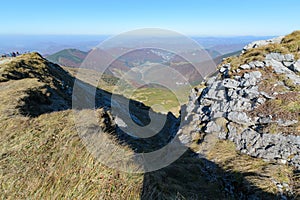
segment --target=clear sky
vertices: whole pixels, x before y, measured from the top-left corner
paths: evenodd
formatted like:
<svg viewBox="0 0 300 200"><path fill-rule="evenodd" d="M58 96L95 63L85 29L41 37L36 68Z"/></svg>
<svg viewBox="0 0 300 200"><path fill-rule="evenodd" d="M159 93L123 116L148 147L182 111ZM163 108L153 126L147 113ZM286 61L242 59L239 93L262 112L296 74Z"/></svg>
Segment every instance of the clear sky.
<svg viewBox="0 0 300 200"><path fill-rule="evenodd" d="M160 28L173 30L187 35L224 36L251 35L283 35L300 28L300 0L294 0L190 0L117 0L109 0L105 1L99 0L15 0L10 1L6 0L0 2L0 18L1 16L0 34L98 34L117 34L122 32L140 28Z"/></svg>

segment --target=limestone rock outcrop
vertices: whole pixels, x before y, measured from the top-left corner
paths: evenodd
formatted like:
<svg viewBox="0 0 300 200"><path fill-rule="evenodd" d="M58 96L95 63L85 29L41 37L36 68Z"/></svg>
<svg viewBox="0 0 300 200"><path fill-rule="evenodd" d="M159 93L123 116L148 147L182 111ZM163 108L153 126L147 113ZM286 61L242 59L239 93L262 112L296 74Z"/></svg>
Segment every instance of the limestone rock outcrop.
<svg viewBox="0 0 300 200"><path fill-rule="evenodd" d="M227 63L219 67L219 74L209 78L197 89L197 93L193 92L191 96L193 96L192 100L183 111L186 115L186 119L192 116L194 119L198 119L198 125L201 124L202 129L197 131L207 134L211 134L216 133L217 137L222 140L229 140L235 143L237 150L250 156L262 158L269 161L277 161L284 164L290 164L300 169L300 136L296 134L262 130L266 125L270 125L289 128L299 124L297 116L293 119L277 118L263 113L259 113L255 116L250 115L254 110L268 102L276 99L277 95L288 94L292 89L288 86L282 83L275 83L278 85L282 84L285 92L280 92L276 91L272 92L268 91L261 86L261 82L265 79L264 74L266 69L271 69L275 76L283 75L288 80L295 86L300 86L299 66L300 60L295 60L294 55L290 54L271 53L266 55L265 60L261 61L253 61L239 66L238 68L232 69L231 64ZM258 42L248 45L246 49L273 42L280 42L282 37L262 43Z"/></svg>

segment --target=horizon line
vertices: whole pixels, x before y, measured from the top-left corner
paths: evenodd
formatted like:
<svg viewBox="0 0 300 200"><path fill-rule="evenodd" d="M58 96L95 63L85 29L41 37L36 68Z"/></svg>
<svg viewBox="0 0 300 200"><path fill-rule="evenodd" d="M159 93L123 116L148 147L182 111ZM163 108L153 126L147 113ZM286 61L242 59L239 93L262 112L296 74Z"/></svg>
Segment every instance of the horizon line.
<svg viewBox="0 0 300 200"><path fill-rule="evenodd" d="M100 34L68 34L64 33L60 34L41 34L17 33L10 34L6 33L0 33L0 37L3 36L66 36L70 37L75 36L84 36L86 37L91 36L89 37L98 36L104 36L109 37L116 36L119 34L104 34L106 33ZM211 37L222 37L226 38L235 37L277 37L282 35L262 35L260 34L256 35L252 34L248 35L227 35L220 35L210 34L212 35L206 34L185 34L186 36L191 37L204 37L202 38ZM141 36L143 36L142 34Z"/></svg>

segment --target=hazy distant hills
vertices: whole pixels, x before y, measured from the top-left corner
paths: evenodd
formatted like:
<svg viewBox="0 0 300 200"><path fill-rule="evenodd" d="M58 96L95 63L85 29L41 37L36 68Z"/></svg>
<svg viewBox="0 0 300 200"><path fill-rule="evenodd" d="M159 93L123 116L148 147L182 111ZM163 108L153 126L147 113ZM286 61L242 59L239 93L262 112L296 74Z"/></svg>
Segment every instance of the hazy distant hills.
<svg viewBox="0 0 300 200"><path fill-rule="evenodd" d="M65 66L74 67L79 67L85 58L87 56L88 52L81 51L77 49L67 49L60 51L51 55L47 56L47 59L52 62Z"/></svg>
<svg viewBox="0 0 300 200"><path fill-rule="evenodd" d="M71 48L77 49L83 51L88 51L110 37L112 36L104 35L0 35L0 53L7 53L12 51L25 52L31 51L35 51L39 52L42 56L50 55L62 50ZM242 48L247 44L253 41L262 40L267 39L274 38L274 36L243 36L221 37L206 37L198 36L196 37L190 37L195 41L200 44L203 48L212 50L216 50L222 54L226 54L232 52L237 51Z"/></svg>
<svg viewBox="0 0 300 200"><path fill-rule="evenodd" d="M137 49L133 50L129 48L126 50L114 47L104 51L97 49L96 53L94 49L92 53L81 51L77 49L66 49L45 57L50 61L58 64L62 66L73 67L78 68L89 54L89 59L92 59L96 63L100 63L104 60L114 60L107 69L105 73L119 78L127 74L129 79L133 81L133 83L142 86L146 80L137 77L144 77L150 74L155 77L160 75L153 75L161 65L168 66L175 70L172 76L175 82L179 80L179 76L183 75L191 83L200 80L201 76L197 71L193 65L183 58L184 57L189 59L189 61L195 63L200 61L206 62L209 57L218 60L219 64L222 59L222 55L218 52L214 50L186 50L178 55L164 50L151 48ZM96 70L100 66L87 66L88 69ZM128 52L119 56L118 55L120 51ZM177 84L186 84L181 81ZM141 80L141 82L137 84L137 80ZM209 62L202 65L209 65ZM212 68L208 66L204 68Z"/></svg>
<svg viewBox="0 0 300 200"><path fill-rule="evenodd" d="M242 52L242 50L238 50L240 51L237 51L229 53L216 57L213 59L214 61L217 65L221 63L223 60L225 58L233 56L237 56L241 54Z"/></svg>
<svg viewBox="0 0 300 200"><path fill-rule="evenodd" d="M87 56L96 63L107 62L104 60L113 60L109 67L107 67L105 73L121 79L125 74L132 84L140 86L144 85L148 80L145 76L157 77L161 77L157 72L158 68L163 70L162 65L168 66L175 70L173 75L168 76L172 78L172 82L176 82L180 85L188 84L181 81L179 76L183 75L191 85L199 83L197 82L203 78L190 62L194 63L204 62L201 65L203 70L210 70L212 63L218 64L221 63L223 58L230 56L239 54L239 51L223 55L217 51L208 49L204 50L192 50L184 51L179 55L159 49L146 48L144 49L137 49L133 50L128 48L128 52L118 57L118 54L121 50L117 48L111 48L104 51L99 49L91 51L93 53L81 51L77 49L66 49L51 55L47 56L47 59L62 66L79 68ZM98 66L87 66L86 68L99 71ZM211 61L207 60L207 55L211 57ZM190 63L182 57L189 58ZM121 51L125 51L123 47ZM144 77L144 81L141 77Z"/></svg>
<svg viewBox="0 0 300 200"><path fill-rule="evenodd" d="M132 65L140 64L144 64L145 62L156 63L164 63L172 60L172 62L178 62L178 58L176 56L172 56L170 53L164 52L155 51L150 49L141 49L137 51L132 51L124 56L117 59L124 62L128 67L132 67ZM59 64L63 66L74 67L80 67L80 65L88 54L89 52L82 51L77 49L65 49L45 57L50 61ZM214 59L222 56L222 54L215 50L206 49L205 51ZM204 53L202 52L187 52L183 54L194 54L195 57ZM108 53L113 55L115 54L114 49L108 50ZM104 54L100 56L108 56Z"/></svg>
<svg viewBox="0 0 300 200"><path fill-rule="evenodd" d="M203 47L206 49L215 50L221 53L222 54L228 54L232 52L235 52L241 49L246 45L253 41L262 40L264 40L276 37L277 36L235 36L233 37L195 37L191 38L193 39Z"/></svg>

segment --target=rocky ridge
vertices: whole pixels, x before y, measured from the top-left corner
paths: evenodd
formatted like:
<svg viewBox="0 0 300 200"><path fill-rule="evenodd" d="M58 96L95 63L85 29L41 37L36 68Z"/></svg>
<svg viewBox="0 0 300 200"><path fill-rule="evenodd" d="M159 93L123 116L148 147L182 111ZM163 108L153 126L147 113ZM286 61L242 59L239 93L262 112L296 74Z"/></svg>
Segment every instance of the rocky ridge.
<svg viewBox="0 0 300 200"><path fill-rule="evenodd" d="M183 107L182 112L186 120L191 119L194 130L190 133L184 132L180 137L184 144L197 139L195 135L204 133L205 137L215 134L219 140L229 140L233 142L239 152L255 157L263 158L268 161L273 161L294 166L300 170L300 154L299 103L298 99L300 80L299 72L300 66L300 60L295 59L295 54L286 54L270 52L264 55L264 60L255 60L234 67L229 63L224 62L219 68L219 73L209 78L199 87L193 90L190 96L190 100L186 107ZM246 46L242 54L252 49L275 43L280 44L284 37L280 37L272 40L255 42ZM276 104L280 101L280 105Z"/></svg>
<svg viewBox="0 0 300 200"><path fill-rule="evenodd" d="M245 52L249 50L250 49L256 48L270 44L280 44L282 40L285 37L281 36L279 37L267 40L263 40L255 41L247 45L243 48L243 52Z"/></svg>

